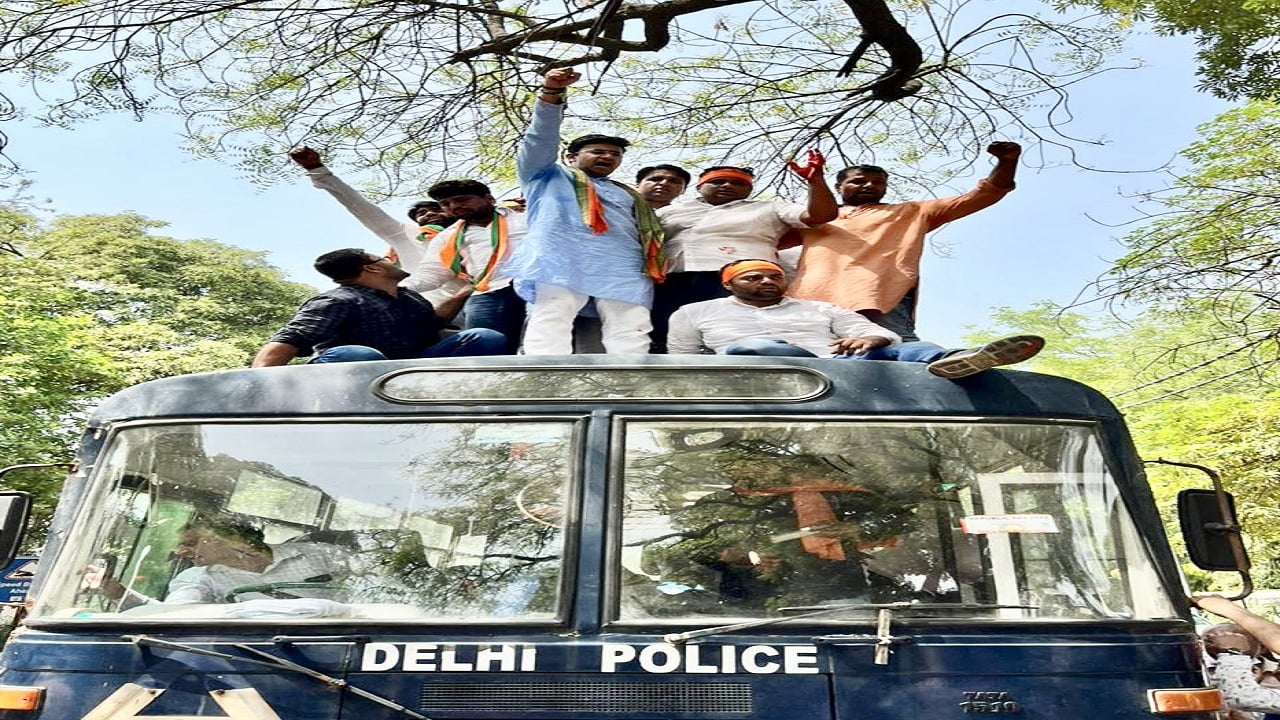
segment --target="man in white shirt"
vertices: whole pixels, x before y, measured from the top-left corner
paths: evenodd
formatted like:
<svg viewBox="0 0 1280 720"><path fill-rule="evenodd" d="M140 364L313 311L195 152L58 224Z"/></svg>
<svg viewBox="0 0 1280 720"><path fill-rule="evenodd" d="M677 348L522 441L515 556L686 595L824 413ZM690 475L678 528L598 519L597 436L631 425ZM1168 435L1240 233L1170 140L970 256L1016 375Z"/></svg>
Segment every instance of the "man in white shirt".
<svg viewBox="0 0 1280 720"><path fill-rule="evenodd" d="M526 314L526 303L516 294L511 278L502 273L502 263L527 232L526 215L506 207L500 207L487 186L475 179L441 181L428 189L428 193L456 222L439 233L427 243L419 262L403 285L426 295L441 288L455 287L458 282L470 285L473 290L463 309L465 329L485 328L502 333L508 340L507 354L517 354Z"/></svg>
<svg viewBox="0 0 1280 720"><path fill-rule="evenodd" d="M829 303L785 297L787 282L782 268L775 262L753 259L726 264L719 275L730 296L686 305L671 315L667 350L672 354L695 354L705 347L719 354L886 360L927 363L930 373L952 379L969 376L991 367L1016 363L1031 358L1042 349L1044 342L1039 336L1025 335L1006 337L971 350L947 350L935 344L922 341L903 343L896 333L876 325L858 313Z"/></svg>
<svg viewBox="0 0 1280 720"><path fill-rule="evenodd" d="M754 188L754 172L749 168L719 166L706 169L700 174L697 185L698 198L692 201L671 204L657 211L665 234L665 249L668 260L666 281L655 287L653 311L652 352L664 352L667 319L679 306L726 296L719 277L719 270L725 263L742 259L761 258L777 261L778 240L791 229L814 227L836 218L838 206L831 189L824 183L822 171L825 160L817 150L810 152L806 165L790 164L791 170L804 179L809 187L806 204L764 200L747 200Z"/></svg>

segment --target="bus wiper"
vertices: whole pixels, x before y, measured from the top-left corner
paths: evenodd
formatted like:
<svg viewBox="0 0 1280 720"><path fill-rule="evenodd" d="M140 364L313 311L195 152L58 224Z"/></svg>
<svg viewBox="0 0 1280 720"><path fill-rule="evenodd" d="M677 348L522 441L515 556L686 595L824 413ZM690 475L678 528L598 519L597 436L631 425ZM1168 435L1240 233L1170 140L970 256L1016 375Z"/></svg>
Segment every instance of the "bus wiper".
<svg viewBox="0 0 1280 720"><path fill-rule="evenodd" d="M664 635L663 640L670 644L680 644L696 638L754 628L809 618L852 609L878 609L898 606L906 603L894 603L890 604L849 604L825 606L819 606L810 611L797 615L775 618L760 619L741 623L717 626L702 629Z"/></svg>
<svg viewBox="0 0 1280 720"><path fill-rule="evenodd" d="M851 610L873 610L882 611L925 610L1030 609L1038 609L1038 606L1022 605L927 603L893 602L895 603L858 603L788 607L780 608L779 612L799 612L799 614L783 617L762 619L678 633L671 633L663 636L664 641L673 644L679 644L695 638L754 628L809 618Z"/></svg>
<svg viewBox="0 0 1280 720"><path fill-rule="evenodd" d="M431 720L431 718L414 711L387 698L349 684L345 681L252 647L236 643L231 646L265 659L248 658L163 640L145 635L126 635L121 639L138 645L183 651L198 655L292 671L311 677L337 690L345 689L353 694L416 720Z"/></svg>
<svg viewBox="0 0 1280 720"><path fill-rule="evenodd" d="M1026 609L1039 610L1039 605L1003 604L966 603L922 603L898 602L894 603L875 605L835 605L793 606L778 608L779 612L813 612L831 609L837 609L853 607L898 610L976 610L999 609Z"/></svg>

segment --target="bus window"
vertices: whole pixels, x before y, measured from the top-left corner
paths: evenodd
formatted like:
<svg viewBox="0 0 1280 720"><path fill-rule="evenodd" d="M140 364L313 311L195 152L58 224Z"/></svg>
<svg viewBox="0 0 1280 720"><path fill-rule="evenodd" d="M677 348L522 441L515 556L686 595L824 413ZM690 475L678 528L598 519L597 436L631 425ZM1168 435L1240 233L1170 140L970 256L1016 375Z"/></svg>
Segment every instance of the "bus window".
<svg viewBox="0 0 1280 720"><path fill-rule="evenodd" d="M405 423L216 423L125 427L111 436L78 527L98 529L67 541L34 611L32 617L162 619L343 617L352 619L469 622L554 621L563 615L560 598L566 528L573 519L571 492L577 430L575 420L476 421L457 420Z"/></svg>
<svg viewBox="0 0 1280 720"><path fill-rule="evenodd" d="M863 605L898 602L943 605L938 613L1008 620L1146 618L1175 618L1173 605L1149 592L1156 574L1105 465L1093 428L1082 424L1030 424L928 421L770 420L631 420L624 424L624 459L617 620L624 623L653 619L760 618L837 604ZM823 618L869 618L875 610L866 608Z"/></svg>

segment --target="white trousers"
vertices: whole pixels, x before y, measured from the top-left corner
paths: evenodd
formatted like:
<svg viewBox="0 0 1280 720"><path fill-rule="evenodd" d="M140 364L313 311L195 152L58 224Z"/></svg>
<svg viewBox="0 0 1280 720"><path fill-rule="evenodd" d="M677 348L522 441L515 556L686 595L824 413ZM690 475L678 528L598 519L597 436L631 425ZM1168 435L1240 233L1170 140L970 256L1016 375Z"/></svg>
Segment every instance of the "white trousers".
<svg viewBox="0 0 1280 720"><path fill-rule="evenodd" d="M523 354L544 355L572 354L573 348L572 338L574 318L592 297L562 287L538 283L536 287L536 301L528 305L528 317L524 335ZM607 354L649 354L650 310L643 306L615 300L595 298L595 304L602 320L602 343Z"/></svg>

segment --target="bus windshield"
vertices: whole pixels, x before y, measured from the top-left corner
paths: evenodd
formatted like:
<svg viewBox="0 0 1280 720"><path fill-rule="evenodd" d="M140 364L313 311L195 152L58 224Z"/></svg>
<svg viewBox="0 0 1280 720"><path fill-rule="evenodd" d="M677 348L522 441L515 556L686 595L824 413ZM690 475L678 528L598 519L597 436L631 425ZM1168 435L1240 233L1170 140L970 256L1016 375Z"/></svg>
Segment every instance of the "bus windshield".
<svg viewBox="0 0 1280 720"><path fill-rule="evenodd" d="M904 603L943 617L1008 621L1176 618L1145 545L1106 466L1096 426L1081 422L1002 422L972 419L867 419L798 417L649 417L435 417L403 421L235 421L125 425L110 436L74 526L92 529L65 540L31 616L56 621L311 620L504 624L565 622L574 602L574 553L597 522L578 523L588 423L610 423L607 454L613 473L607 513L605 621L617 624L717 624L726 618L765 619L847 604L850 610L822 616L821 622L865 622L879 604Z"/></svg>
<svg viewBox="0 0 1280 720"><path fill-rule="evenodd" d="M129 426L113 434L76 527L97 529L68 539L32 617L105 619L316 618L466 622L550 622L562 616L561 581L575 461L576 420L488 420L483 421L250 423Z"/></svg>
<svg viewBox="0 0 1280 720"><path fill-rule="evenodd" d="M1153 563L1107 469L1094 428L1086 424L1045 424L960 421L904 421L690 419L654 421L636 418L624 424L623 504L617 617L620 622L652 623L654 619L764 618L849 604L849 612L823 615L823 622L874 616L876 604L911 603L947 617L966 616L1005 620L1169 618L1177 614L1160 587Z"/></svg>

